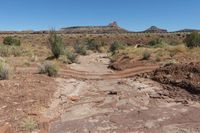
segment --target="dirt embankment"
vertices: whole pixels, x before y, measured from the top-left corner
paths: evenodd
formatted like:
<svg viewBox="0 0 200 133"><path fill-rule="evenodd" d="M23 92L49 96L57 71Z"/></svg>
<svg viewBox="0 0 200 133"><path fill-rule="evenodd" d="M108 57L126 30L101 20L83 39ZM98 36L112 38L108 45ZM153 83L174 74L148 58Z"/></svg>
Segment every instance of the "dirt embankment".
<svg viewBox="0 0 200 133"><path fill-rule="evenodd" d="M168 95L171 97L180 97L192 100L200 100L200 63L189 63L187 64L178 64L170 65L157 69L152 75L152 79L159 82L163 84L164 88L165 88L170 91Z"/></svg>
<svg viewBox="0 0 200 133"><path fill-rule="evenodd" d="M148 66L155 65L155 64L149 61L141 60L136 60L126 55L124 55L118 58L118 59L110 63L108 67L115 70L124 70L137 67L143 67Z"/></svg>

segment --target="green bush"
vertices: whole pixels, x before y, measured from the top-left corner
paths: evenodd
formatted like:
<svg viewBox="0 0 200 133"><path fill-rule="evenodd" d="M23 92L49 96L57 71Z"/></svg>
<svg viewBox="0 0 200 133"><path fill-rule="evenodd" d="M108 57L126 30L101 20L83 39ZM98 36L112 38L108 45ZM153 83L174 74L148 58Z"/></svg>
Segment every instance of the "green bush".
<svg viewBox="0 0 200 133"><path fill-rule="evenodd" d="M143 56L142 60L143 59L144 60L148 60L149 59L151 55L148 51L144 51Z"/></svg>
<svg viewBox="0 0 200 133"><path fill-rule="evenodd" d="M196 47L200 47L200 34L197 32L192 32L191 34L187 35L185 40L183 41L185 42L187 47L191 48Z"/></svg>
<svg viewBox="0 0 200 133"><path fill-rule="evenodd" d="M69 62L68 61L69 64L74 63L78 62L77 61L77 54L76 54L72 52L68 52L66 55Z"/></svg>
<svg viewBox="0 0 200 133"><path fill-rule="evenodd" d="M163 45L164 43L162 39L158 38L152 40L147 44L150 46L155 47L159 47Z"/></svg>
<svg viewBox="0 0 200 133"><path fill-rule="evenodd" d="M58 59L60 56L62 52L63 48L62 38L57 35L56 31L52 30L51 30L49 34L49 42L52 53L55 59L56 57Z"/></svg>
<svg viewBox="0 0 200 133"><path fill-rule="evenodd" d="M3 41L4 44L7 45L12 45L13 43L13 38L10 36L6 37L5 37Z"/></svg>
<svg viewBox="0 0 200 133"><path fill-rule="evenodd" d="M123 48L123 45L120 43L116 41L115 42L111 44L110 49L109 48L110 52L112 52L114 55L116 52L116 51Z"/></svg>
<svg viewBox="0 0 200 133"><path fill-rule="evenodd" d="M20 46L21 45L21 41L13 38L14 37L9 36L7 37L5 37L3 41L4 44L7 45L13 45Z"/></svg>
<svg viewBox="0 0 200 133"><path fill-rule="evenodd" d="M87 52L86 47L84 44L77 44L79 43L75 44L74 48L75 52L81 55L86 55Z"/></svg>
<svg viewBox="0 0 200 133"><path fill-rule="evenodd" d="M101 46L102 48L102 43L99 41L97 41L93 39L89 39L88 41L87 39L86 46L87 44L87 49L95 51L98 51L99 53Z"/></svg>
<svg viewBox="0 0 200 133"><path fill-rule="evenodd" d="M11 70L8 64L4 63L5 62L0 62L0 80L5 80L10 78L11 74Z"/></svg>
<svg viewBox="0 0 200 133"><path fill-rule="evenodd" d="M58 66L54 63L47 61L45 62L40 66L39 71L40 74L46 74L51 77L55 77L57 75L58 71Z"/></svg>

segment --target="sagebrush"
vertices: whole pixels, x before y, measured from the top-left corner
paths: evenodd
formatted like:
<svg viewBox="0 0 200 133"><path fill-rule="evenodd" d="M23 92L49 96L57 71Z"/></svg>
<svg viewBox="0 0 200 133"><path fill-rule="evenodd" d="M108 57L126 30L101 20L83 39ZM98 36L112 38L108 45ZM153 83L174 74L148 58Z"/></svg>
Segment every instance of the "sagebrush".
<svg viewBox="0 0 200 133"><path fill-rule="evenodd" d="M3 62L0 62L0 80L5 80L10 79L11 75L11 69L9 65Z"/></svg>
<svg viewBox="0 0 200 133"><path fill-rule="evenodd" d="M45 61L40 67L39 69L39 73L42 74L46 74L51 77L53 77L57 76L58 71L58 67L57 64L53 63L49 61Z"/></svg>

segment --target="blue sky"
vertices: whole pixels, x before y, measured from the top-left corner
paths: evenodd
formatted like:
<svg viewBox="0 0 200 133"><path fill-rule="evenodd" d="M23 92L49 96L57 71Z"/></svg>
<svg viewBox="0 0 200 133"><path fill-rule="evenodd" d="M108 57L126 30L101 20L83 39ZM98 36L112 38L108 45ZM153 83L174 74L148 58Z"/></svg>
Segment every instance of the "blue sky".
<svg viewBox="0 0 200 133"><path fill-rule="evenodd" d="M0 30L27 30L31 29L35 30L48 29L53 27L58 29L62 27L74 26L79 25L106 25L113 21L117 21L120 26L133 31L138 31L143 30L153 25L155 25L159 27L168 29L170 31L186 28L193 28L200 29L200 0L0 0Z"/></svg>

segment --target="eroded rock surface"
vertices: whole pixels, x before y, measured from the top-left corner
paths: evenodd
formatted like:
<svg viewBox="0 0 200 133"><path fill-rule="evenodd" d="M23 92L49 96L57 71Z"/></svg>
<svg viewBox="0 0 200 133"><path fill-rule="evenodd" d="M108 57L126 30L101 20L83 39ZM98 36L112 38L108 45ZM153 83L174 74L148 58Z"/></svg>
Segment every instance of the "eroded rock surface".
<svg viewBox="0 0 200 133"><path fill-rule="evenodd" d="M50 123L49 130L50 133L66 133L83 132L115 132L119 133L124 132L148 132L158 133L162 132L166 133L187 132L200 132L200 109L199 111L200 106L199 102L192 99L183 98L179 100L166 94L169 92L158 83L147 78L133 77L131 78L121 78L94 80L84 80L72 78L56 78L57 86L57 90L54 95L52 102L49 108L43 112L43 115L52 119L57 118L56 120ZM84 68L85 66L80 63L76 68ZM90 70L90 66L88 64L88 70ZM99 72L104 69L99 68ZM96 68L98 71L98 64ZM100 64L99 67L103 67Z"/></svg>

